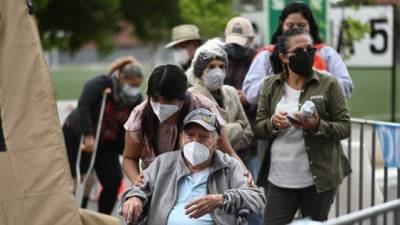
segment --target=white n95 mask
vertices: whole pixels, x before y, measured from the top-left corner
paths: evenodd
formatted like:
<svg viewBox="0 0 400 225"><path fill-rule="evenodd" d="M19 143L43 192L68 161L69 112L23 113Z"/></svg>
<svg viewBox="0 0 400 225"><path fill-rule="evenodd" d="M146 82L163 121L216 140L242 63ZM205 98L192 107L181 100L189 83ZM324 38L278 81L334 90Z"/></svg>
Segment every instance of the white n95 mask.
<svg viewBox="0 0 400 225"><path fill-rule="evenodd" d="M209 151L208 147L198 142L192 141L194 142L190 142L184 145L183 150L184 157L194 166L198 165L208 160L209 156Z"/></svg>
<svg viewBox="0 0 400 225"><path fill-rule="evenodd" d="M189 54L187 50L183 48L178 48L180 49L174 49L172 53L173 54L174 62L179 65L183 65L187 63L188 62L190 58Z"/></svg>
<svg viewBox="0 0 400 225"><path fill-rule="evenodd" d="M179 110L179 107L177 105L167 104L162 104L155 102L154 103L151 99L150 101L150 104L152 108L153 111L158 118L161 123L168 119L170 117Z"/></svg>
<svg viewBox="0 0 400 225"><path fill-rule="evenodd" d="M217 68L215 68L210 70L204 75L203 79L205 86L211 91L215 91L222 87L225 77L225 72L223 69Z"/></svg>
<svg viewBox="0 0 400 225"><path fill-rule="evenodd" d="M122 88L122 92L126 94L127 96L132 97L133 97L139 94L140 93L140 89L137 87L133 87L127 84L123 84Z"/></svg>

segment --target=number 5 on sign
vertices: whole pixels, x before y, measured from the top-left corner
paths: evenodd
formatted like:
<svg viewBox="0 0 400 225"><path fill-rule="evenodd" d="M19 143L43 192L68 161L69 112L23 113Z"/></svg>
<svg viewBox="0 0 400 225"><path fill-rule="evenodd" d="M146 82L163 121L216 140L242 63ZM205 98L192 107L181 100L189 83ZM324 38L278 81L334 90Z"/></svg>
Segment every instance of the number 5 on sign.
<svg viewBox="0 0 400 225"><path fill-rule="evenodd" d="M382 43L380 46L373 43L370 44L370 51L375 54L384 54L388 49L388 41L389 43L387 29L384 28L388 26L388 21L386 17L382 18L374 19L370 19L370 26L371 28L370 37L372 40L381 39L377 41L381 41Z"/></svg>

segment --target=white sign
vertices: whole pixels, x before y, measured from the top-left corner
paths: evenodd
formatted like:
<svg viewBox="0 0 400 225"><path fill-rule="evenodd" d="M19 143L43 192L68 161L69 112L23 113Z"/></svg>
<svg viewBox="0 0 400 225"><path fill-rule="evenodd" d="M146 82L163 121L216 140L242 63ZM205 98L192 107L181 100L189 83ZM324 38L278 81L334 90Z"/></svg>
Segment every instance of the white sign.
<svg viewBox="0 0 400 225"><path fill-rule="evenodd" d="M345 7L332 7L330 12L331 32L331 40L333 47L339 51L342 55L344 54L350 57L345 59L346 65L352 67L392 67L393 63L393 43L394 35L393 31L394 27L394 11L393 7L389 5L385 6L363 6L359 8ZM357 20L370 26L370 32L359 42L355 43L351 46L346 44L345 39L344 26L342 22L342 18L351 18Z"/></svg>

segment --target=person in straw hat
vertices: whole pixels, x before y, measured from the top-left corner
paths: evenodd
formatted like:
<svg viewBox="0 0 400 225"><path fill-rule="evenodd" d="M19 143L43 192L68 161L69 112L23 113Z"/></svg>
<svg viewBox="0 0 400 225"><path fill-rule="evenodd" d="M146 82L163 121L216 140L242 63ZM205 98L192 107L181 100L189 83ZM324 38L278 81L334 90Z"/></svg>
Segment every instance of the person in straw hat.
<svg viewBox="0 0 400 225"><path fill-rule="evenodd" d="M167 44L164 48L167 49L171 49L173 54L174 62L184 70L186 71L189 68L195 52L198 47L202 44L202 40L200 36L198 27L192 24L185 24L176 26L172 30L172 38L171 42Z"/></svg>

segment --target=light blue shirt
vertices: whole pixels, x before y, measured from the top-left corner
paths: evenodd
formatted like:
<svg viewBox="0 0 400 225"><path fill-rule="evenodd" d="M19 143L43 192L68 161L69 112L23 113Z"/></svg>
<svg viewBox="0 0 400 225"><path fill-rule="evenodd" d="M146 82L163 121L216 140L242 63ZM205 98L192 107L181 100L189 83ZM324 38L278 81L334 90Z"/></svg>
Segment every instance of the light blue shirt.
<svg viewBox="0 0 400 225"><path fill-rule="evenodd" d="M214 225L213 221L209 213L199 218L195 219L190 219L188 215L185 214L185 206L192 201L202 196L207 195L207 182L209 174L209 168L200 172L186 176L181 179L178 184L178 188L177 199L175 205L170 213L168 218L167 225Z"/></svg>
<svg viewBox="0 0 400 225"><path fill-rule="evenodd" d="M245 77L243 84L243 89L245 96L249 103L254 104L258 104L258 96L263 82L265 78L273 74L272 67L269 58L272 52L268 51L262 51L255 57ZM325 46L320 49L318 53L325 62L329 73L337 78L347 99L350 98L354 88L353 84L347 69L339 54L330 46Z"/></svg>

